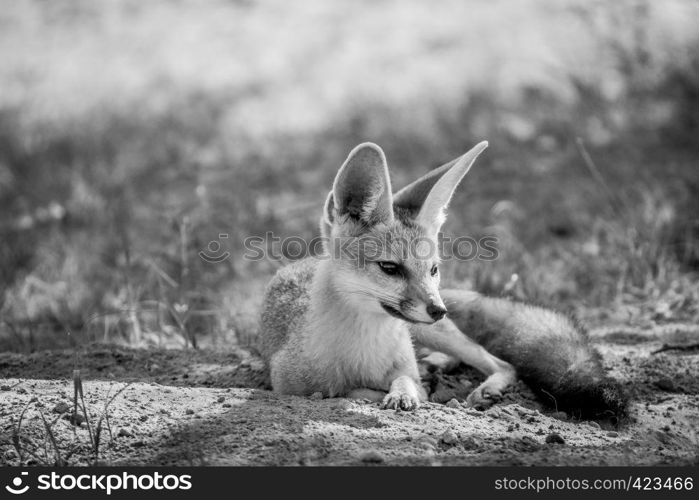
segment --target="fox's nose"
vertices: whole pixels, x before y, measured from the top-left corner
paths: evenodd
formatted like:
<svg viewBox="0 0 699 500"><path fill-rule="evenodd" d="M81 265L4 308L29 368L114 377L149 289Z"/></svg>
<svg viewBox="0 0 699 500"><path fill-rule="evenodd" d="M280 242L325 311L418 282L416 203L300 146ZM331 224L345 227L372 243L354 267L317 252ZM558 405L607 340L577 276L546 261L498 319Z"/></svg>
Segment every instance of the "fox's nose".
<svg viewBox="0 0 699 500"><path fill-rule="evenodd" d="M432 303L427 306L426 310L428 314L434 321L438 321L442 319L447 313L447 309L442 305Z"/></svg>

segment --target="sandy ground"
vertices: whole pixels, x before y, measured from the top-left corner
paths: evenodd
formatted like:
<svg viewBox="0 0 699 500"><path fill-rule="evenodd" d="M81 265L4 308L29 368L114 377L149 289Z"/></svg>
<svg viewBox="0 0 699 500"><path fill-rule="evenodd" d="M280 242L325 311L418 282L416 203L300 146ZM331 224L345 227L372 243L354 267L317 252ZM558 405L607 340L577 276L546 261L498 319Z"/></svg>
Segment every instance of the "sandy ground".
<svg viewBox="0 0 699 500"><path fill-rule="evenodd" d="M492 408L480 411L459 404L478 380L478 375L463 367L447 375L437 371L428 376L433 399L449 403L429 402L412 413L378 409L378 405L364 401L283 397L266 390L264 370L260 360L240 348L229 352L198 351L148 351L101 345L88 346L78 351L45 351L28 355L0 353L0 464L87 464L95 459L90 438L110 396L126 385L109 406L100 439L99 464L256 465L347 465L370 464L405 465L569 465L694 464L698 463L699 395L699 352L674 350L652 355L664 342L698 337L697 327L685 325L650 334L609 329L592 333L593 340L602 353L609 373L623 381L634 395L630 420L618 428L607 422L580 421L569 415L543 406L521 382ZM79 367L91 425L71 423L74 385L70 374Z"/></svg>

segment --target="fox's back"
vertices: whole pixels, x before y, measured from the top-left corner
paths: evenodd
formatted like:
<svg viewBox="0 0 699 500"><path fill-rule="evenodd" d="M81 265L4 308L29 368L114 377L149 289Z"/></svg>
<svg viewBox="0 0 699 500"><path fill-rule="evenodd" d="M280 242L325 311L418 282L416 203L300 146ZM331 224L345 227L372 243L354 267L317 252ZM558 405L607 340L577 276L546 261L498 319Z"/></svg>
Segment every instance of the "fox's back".
<svg viewBox="0 0 699 500"><path fill-rule="evenodd" d="M291 263L278 271L267 286L263 303L261 323L261 352L266 361L285 344L291 331L302 329L310 302L310 287L319 261L312 257Z"/></svg>

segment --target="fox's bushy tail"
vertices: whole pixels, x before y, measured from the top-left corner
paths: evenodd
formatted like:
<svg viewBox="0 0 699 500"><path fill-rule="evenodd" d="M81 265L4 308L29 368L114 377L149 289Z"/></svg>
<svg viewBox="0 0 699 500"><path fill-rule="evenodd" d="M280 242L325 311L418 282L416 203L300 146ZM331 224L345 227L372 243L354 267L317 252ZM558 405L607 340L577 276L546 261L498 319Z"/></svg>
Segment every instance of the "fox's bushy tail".
<svg viewBox="0 0 699 500"><path fill-rule="evenodd" d="M621 421L627 414L628 396L619 383L606 375L598 352L591 346L586 333L567 316L547 309L502 298L489 298L474 292L450 289L440 291L449 312L448 316L457 325L459 329L494 355L512 364L516 369L519 377L541 396L542 400L550 405L580 418L608 418L615 421Z"/></svg>

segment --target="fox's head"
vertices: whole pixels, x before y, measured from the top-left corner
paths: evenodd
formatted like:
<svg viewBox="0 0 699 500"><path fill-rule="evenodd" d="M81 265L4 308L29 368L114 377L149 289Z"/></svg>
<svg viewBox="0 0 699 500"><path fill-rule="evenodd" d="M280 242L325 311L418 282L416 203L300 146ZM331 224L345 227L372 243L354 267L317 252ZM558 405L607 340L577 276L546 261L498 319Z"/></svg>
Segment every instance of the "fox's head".
<svg viewBox="0 0 699 500"><path fill-rule="evenodd" d="M443 318L447 311L439 293L439 266L438 233L445 220L447 206L458 184L468 171L478 155L487 147L487 142L481 142L464 155L434 170L392 195L389 173L384 152L376 144L364 143L354 148L338 172L325 204L321 225L327 252L332 260L334 269L332 273L333 286L346 297L348 302L364 311L390 315L410 322L433 323Z"/></svg>

